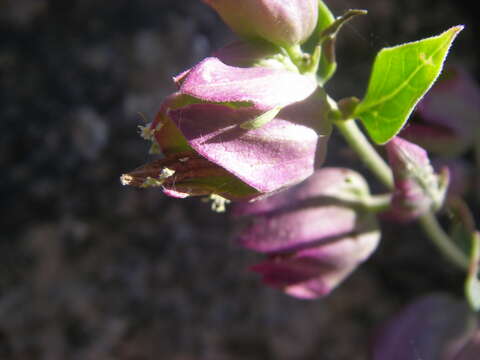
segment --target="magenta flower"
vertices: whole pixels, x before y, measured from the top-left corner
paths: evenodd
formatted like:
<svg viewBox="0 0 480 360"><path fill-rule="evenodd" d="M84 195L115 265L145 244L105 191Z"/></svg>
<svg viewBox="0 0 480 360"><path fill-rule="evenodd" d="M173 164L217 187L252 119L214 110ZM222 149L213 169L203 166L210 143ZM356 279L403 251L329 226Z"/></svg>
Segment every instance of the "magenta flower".
<svg viewBox="0 0 480 360"><path fill-rule="evenodd" d="M325 168L315 172L313 176L298 186L263 200L247 204L238 204L235 210L237 215L252 215L252 222L239 236L239 243L246 248L268 255L267 260L252 267L252 270L261 274L265 283L270 286L281 289L292 296L308 299L317 298L328 294L362 262L374 251L378 243L380 236L375 217L372 213L362 211L359 201L369 195L367 184L359 174L349 169L335 168Z"/></svg>
<svg viewBox="0 0 480 360"><path fill-rule="evenodd" d="M294 45L300 44L307 40L315 28L317 23L318 9L318 0L292 0L288 1L276 0L203 0L217 11L224 21L240 36L249 40L264 40L283 47L290 47Z"/></svg>
<svg viewBox="0 0 480 360"><path fill-rule="evenodd" d="M445 69L441 77L418 105L415 113L416 121L411 122L402 132L401 136L415 143L436 154L454 156L467 150L474 143L480 115L480 88L473 78L466 71L459 67L450 67Z"/></svg>
<svg viewBox="0 0 480 360"><path fill-rule="evenodd" d="M398 137L394 137L386 146L389 162L394 174L395 187L390 210L386 215L400 221L407 221L412 220L432 210L437 210L442 206L449 180L448 168L444 168L440 175L435 174L430 162L427 152L419 146Z"/></svg>
<svg viewBox="0 0 480 360"><path fill-rule="evenodd" d="M207 58L191 69L174 78L179 90L164 102L154 122L143 131L145 137L153 141L166 158L146 165L123 176L122 183L138 186L161 186L167 195L179 197L214 194L233 200L250 199L286 188L303 180L312 174L315 165L319 165L323 160L330 127L321 123L324 100L320 93L315 92L316 84L313 78L283 69L262 67L243 68L227 65L220 60L222 52L218 56ZM244 124L265 116L270 120L258 128L245 128ZM235 59L230 46L223 56ZM244 62L250 50L240 56Z"/></svg>
<svg viewBox="0 0 480 360"><path fill-rule="evenodd" d="M478 360L480 352L480 329L475 315L464 302L457 301L448 295L434 294L423 298L410 305L380 330L374 345L373 360Z"/></svg>

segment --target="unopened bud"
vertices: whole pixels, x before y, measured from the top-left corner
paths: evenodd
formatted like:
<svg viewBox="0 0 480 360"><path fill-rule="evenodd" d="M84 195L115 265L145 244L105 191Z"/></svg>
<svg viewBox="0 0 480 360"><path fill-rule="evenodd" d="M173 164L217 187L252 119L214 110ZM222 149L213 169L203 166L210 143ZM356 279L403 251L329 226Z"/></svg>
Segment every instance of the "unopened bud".
<svg viewBox="0 0 480 360"><path fill-rule="evenodd" d="M304 42L312 33L316 27L318 14L318 4L317 0L291 0L287 1L273 0L203 0L209 5L216 10L225 22L241 37L251 40L264 40L283 47L290 47Z"/></svg>

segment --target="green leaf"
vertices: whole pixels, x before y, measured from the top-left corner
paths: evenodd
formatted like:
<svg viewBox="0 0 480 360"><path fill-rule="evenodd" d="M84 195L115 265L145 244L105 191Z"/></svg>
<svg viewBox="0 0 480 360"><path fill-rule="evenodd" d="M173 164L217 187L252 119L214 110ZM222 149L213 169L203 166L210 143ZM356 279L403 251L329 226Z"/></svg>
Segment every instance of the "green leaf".
<svg viewBox="0 0 480 360"><path fill-rule="evenodd" d="M347 23L355 17L359 15L367 15L367 10L351 9L346 11L343 15L337 18L333 18L333 22L327 24L326 22L320 26L325 26L321 32L318 42L322 47L322 52L321 54L318 72L318 77L319 83L323 86L334 74L337 68L336 55L335 56L336 38L339 30ZM332 21L332 18L328 17L328 21Z"/></svg>
<svg viewBox="0 0 480 360"><path fill-rule="evenodd" d="M316 28L316 32L319 34L320 33L329 26L335 21L335 17L324 2L320 0L319 1L318 16L318 20Z"/></svg>
<svg viewBox="0 0 480 360"><path fill-rule="evenodd" d="M472 243L470 257L470 263L468 275L465 284L465 291L466 297L469 303L473 310L478 311L480 310L480 280L478 277L479 270L480 252L480 232L474 232L471 237L472 239Z"/></svg>
<svg viewBox="0 0 480 360"><path fill-rule="evenodd" d="M361 119L372 140L379 144L386 143L398 133L404 125L416 105L432 85L440 73L448 51L457 34L462 30L464 26L454 26L438 36L389 48L382 49L378 54L374 63L366 95L355 111L355 117Z"/></svg>

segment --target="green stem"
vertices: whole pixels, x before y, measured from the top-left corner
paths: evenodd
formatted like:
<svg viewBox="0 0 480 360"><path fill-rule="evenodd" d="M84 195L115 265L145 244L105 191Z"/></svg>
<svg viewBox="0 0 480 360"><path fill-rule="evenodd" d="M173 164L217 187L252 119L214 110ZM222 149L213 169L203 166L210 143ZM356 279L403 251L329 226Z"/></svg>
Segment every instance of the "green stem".
<svg viewBox="0 0 480 360"><path fill-rule="evenodd" d="M364 201L364 207L370 211L376 213L382 212L387 210L390 206L391 202L391 197L392 197L390 193L386 194L376 195L371 195L368 199Z"/></svg>
<svg viewBox="0 0 480 360"><path fill-rule="evenodd" d="M459 267L463 269L468 269L469 265L469 261L462 251L457 248L452 242L450 238L444 231L441 227L436 218L432 213L428 213L419 218L419 222L425 232L438 249L452 262Z"/></svg>
<svg viewBox="0 0 480 360"><path fill-rule="evenodd" d="M284 49L285 50L293 63L295 64L297 68L301 68L302 66L302 61L304 57L304 54L300 46L301 45L295 45Z"/></svg>
<svg viewBox="0 0 480 360"><path fill-rule="evenodd" d="M393 190L394 186L393 177L391 169L370 143L353 119L342 121L342 120L334 122L350 146L354 149L365 164L388 189ZM422 228L434 244L442 253L447 258L454 264L463 269L467 269L469 264L468 258L456 247L448 236L441 227L436 218L431 212L419 218L419 222Z"/></svg>
<svg viewBox="0 0 480 360"><path fill-rule="evenodd" d="M335 123L347 142L357 153L365 164L388 189L392 190L394 187L393 177L391 169L366 138L353 119L343 121L339 121Z"/></svg>

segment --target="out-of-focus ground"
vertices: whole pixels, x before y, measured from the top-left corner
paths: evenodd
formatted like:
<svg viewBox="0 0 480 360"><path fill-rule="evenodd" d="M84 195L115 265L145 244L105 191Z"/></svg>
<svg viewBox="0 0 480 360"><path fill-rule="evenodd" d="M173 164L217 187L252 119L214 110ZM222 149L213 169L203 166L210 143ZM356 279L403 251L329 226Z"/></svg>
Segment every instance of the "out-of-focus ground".
<svg viewBox="0 0 480 360"><path fill-rule="evenodd" d="M237 227L227 214L214 214L201 200L171 200L158 191L123 188L118 175L147 161L148 144L135 134L143 116L151 120L164 97L174 89L169 77L187 68L234 37L211 10L197 0L74 0L0 0L0 360L155 360L271 360L367 360L369 343L374 327L418 295L433 291L461 292L463 277L442 260L415 225L384 224L384 237L378 252L327 299L312 302L300 301L267 288L247 268L259 258L231 242ZM480 27L466 1L343 0L331 5L338 13L349 8L368 8L370 15L349 24L339 40L339 72L328 87L335 96L363 95L371 61L379 48L436 34L459 22L468 25L452 49L449 61L463 64L479 78L478 40ZM358 163L337 137L332 139L327 162L333 165Z"/></svg>

